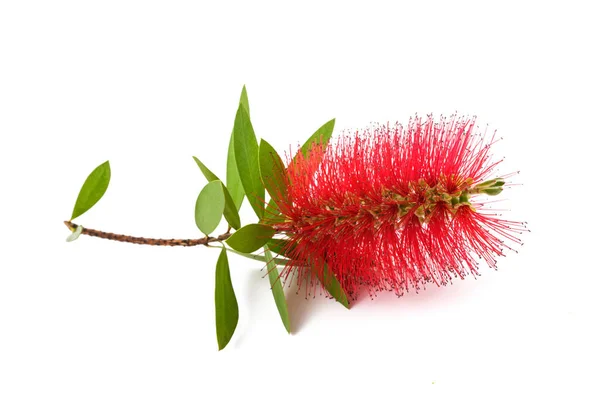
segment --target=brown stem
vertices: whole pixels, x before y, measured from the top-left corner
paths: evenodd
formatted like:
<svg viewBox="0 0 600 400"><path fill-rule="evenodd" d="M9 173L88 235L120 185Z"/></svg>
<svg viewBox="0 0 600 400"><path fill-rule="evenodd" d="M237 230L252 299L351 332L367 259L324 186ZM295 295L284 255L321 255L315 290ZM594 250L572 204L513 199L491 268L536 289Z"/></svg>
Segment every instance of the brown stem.
<svg viewBox="0 0 600 400"><path fill-rule="evenodd" d="M221 242L232 236L229 232L222 234L217 237L207 237L199 239L161 239L137 237L106 232L86 228L82 228L81 234L111 240L130 243L158 246L185 246L185 247L201 245L208 245L208 243L217 242ZM73 232L78 226L70 221L64 221L65 225Z"/></svg>

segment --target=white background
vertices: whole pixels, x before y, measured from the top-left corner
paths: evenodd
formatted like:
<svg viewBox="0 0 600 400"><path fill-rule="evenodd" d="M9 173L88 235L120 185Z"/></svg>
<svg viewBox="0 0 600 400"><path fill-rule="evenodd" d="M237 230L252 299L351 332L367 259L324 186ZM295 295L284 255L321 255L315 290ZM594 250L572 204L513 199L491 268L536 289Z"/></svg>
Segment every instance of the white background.
<svg viewBox="0 0 600 400"><path fill-rule="evenodd" d="M396 2L295 2L249 2L5 1L0 4L0 399L75 399L322 398L542 398L598 398L598 203L598 27L593 2ZM325 297L307 300L287 290L294 334L284 333L261 264L230 256L232 278L240 307L240 324L228 348L218 353L214 325L214 267L219 251L203 248L152 248L83 237L71 244L64 241L69 232L61 222L68 219L81 184L92 169L109 158L114 173L106 197L77 221L87 227L147 237L200 237L193 219L194 200L205 182L190 156L197 155L219 176L225 176L225 155L242 84L247 85L255 131L282 152L303 141L324 122L336 116L336 132L367 126L370 122L405 121L413 114L471 114L504 137L493 152L504 160L502 172L522 171L506 194L507 218L527 221L532 232L524 235L525 245L499 262L498 272L481 266L482 276L399 298L394 296L362 297L349 311ZM255 221L247 203L242 210L245 223Z"/></svg>

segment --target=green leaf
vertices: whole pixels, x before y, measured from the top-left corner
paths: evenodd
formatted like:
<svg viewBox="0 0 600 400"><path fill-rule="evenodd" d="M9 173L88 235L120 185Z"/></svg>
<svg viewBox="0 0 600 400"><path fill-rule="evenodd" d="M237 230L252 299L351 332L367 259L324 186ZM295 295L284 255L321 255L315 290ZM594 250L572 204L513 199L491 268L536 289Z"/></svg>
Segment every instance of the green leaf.
<svg viewBox="0 0 600 400"><path fill-rule="evenodd" d="M238 211L240 208L245 194L238 171L235 156L233 140L233 132L232 132L228 148L226 177L227 181L227 187ZM244 85L243 87L238 105L242 105L250 117L250 111L248 98L246 88Z"/></svg>
<svg viewBox="0 0 600 400"><path fill-rule="evenodd" d="M265 223L271 225L279 223L283 223L285 219L282 214L274 200L270 199L269 203L267 205L263 218L261 219L261 223Z"/></svg>
<svg viewBox="0 0 600 400"><path fill-rule="evenodd" d="M282 283L279 274L277 267L273 261L273 256L268 246L264 246L265 253L265 258L267 262L266 268L267 268L273 296L279 313L284 326L288 333L291 333L290 320L286 301Z"/></svg>
<svg viewBox="0 0 600 400"><path fill-rule="evenodd" d="M245 85L244 84L240 97L240 101L239 103L244 107L249 117L250 115L250 110L248 97L247 92Z"/></svg>
<svg viewBox="0 0 600 400"><path fill-rule="evenodd" d="M269 201L265 210L265 217L274 217L280 215L281 213L278 206L273 198L272 197Z"/></svg>
<svg viewBox="0 0 600 400"><path fill-rule="evenodd" d="M109 162L108 160L94 169L89 175L85 181L78 195L72 214L71 219L74 219L83 214L91 208L102 198L108 187L110 181L111 173Z"/></svg>
<svg viewBox="0 0 600 400"><path fill-rule="evenodd" d="M235 229L239 229L241 225L239 216L238 209L229 191L226 186L222 183L222 188L224 196L225 202L224 210L223 214L229 225ZM220 179L205 166L200 160L195 157L193 157L206 179L210 182L213 181L220 181Z"/></svg>
<svg viewBox="0 0 600 400"><path fill-rule="evenodd" d="M231 227L237 230L240 229L241 224L239 215L238 210L228 190L225 185L221 184L225 200L224 213L225 218Z"/></svg>
<svg viewBox="0 0 600 400"><path fill-rule="evenodd" d="M240 103L236 116L233 133L235 159L238 171L244 190L249 201L257 216L261 219L264 214L264 201L265 193L260 176L258 157L258 143L248 114Z"/></svg>
<svg viewBox="0 0 600 400"><path fill-rule="evenodd" d="M197 164L203 174L207 180L209 182L217 180L220 180L217 176L204 165L197 157L193 156L193 158Z"/></svg>
<svg viewBox="0 0 600 400"><path fill-rule="evenodd" d="M268 246L270 250L278 254L289 258L288 254L290 247L290 241L286 239L279 239L271 238L267 243Z"/></svg>
<svg viewBox="0 0 600 400"><path fill-rule="evenodd" d="M335 119L332 119L320 127L304 144L301 148L302 153L305 157L308 151L310 150L314 143L321 144L325 147L332 135L335 124Z"/></svg>
<svg viewBox="0 0 600 400"><path fill-rule="evenodd" d="M227 168L226 172L227 186L232 198L235 205L238 210L240 209L245 195L244 189L238 172L236 160L235 159L234 142L233 131L232 133L229 145L227 159Z"/></svg>
<svg viewBox="0 0 600 400"><path fill-rule="evenodd" d="M263 246L269 241L275 233L275 231L271 226L259 224L249 224L239 229L230 237L226 241L227 244L235 250L245 253L251 253Z"/></svg>
<svg viewBox="0 0 600 400"><path fill-rule="evenodd" d="M341 285L335 276L331 272L326 264L324 264L323 274L322 278L319 274L316 274L321 281L323 285L332 297L334 298L345 307L348 309L350 308L347 295L341 286Z"/></svg>
<svg viewBox="0 0 600 400"><path fill-rule="evenodd" d="M237 326L239 315L238 305L231 280L227 254L223 247L217 262L215 277L215 305L216 329L219 351L226 347L233 335Z"/></svg>
<svg viewBox="0 0 600 400"><path fill-rule="evenodd" d="M218 225L224 212L225 204L225 198L221 182L217 180L208 183L201 191L197 199L195 207L195 220L198 227L207 237Z"/></svg>
<svg viewBox="0 0 600 400"><path fill-rule="evenodd" d="M259 159L261 179L271 198L279 200L286 201L287 197L287 190L285 169L286 169L280 157L272 146L266 140L261 140L259 148Z"/></svg>
<svg viewBox="0 0 600 400"><path fill-rule="evenodd" d="M322 274L319 273L313 268L314 273L321 282L330 295L347 308L349 308L349 304L348 297L338 280L330 271L326 263L324 265ZM271 239L266 243L270 250L282 256L293 259L290 252L296 246L286 239Z"/></svg>

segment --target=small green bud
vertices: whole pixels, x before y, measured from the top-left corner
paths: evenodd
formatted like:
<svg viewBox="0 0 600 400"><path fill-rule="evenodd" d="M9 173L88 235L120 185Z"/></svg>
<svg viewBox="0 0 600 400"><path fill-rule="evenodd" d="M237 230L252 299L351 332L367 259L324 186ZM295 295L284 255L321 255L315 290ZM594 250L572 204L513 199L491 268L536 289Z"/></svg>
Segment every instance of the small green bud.
<svg viewBox="0 0 600 400"><path fill-rule="evenodd" d="M480 188L482 187L485 187L492 186L496 183L497 179L492 179L483 182L475 186Z"/></svg>
<svg viewBox="0 0 600 400"><path fill-rule="evenodd" d="M481 183L475 186L475 188L480 189L484 189L494 187L502 187L505 183L502 179L498 178L490 180Z"/></svg>
<svg viewBox="0 0 600 400"><path fill-rule="evenodd" d="M491 196L495 196L501 193L503 189L501 188L491 188L487 189L483 189L481 192Z"/></svg>

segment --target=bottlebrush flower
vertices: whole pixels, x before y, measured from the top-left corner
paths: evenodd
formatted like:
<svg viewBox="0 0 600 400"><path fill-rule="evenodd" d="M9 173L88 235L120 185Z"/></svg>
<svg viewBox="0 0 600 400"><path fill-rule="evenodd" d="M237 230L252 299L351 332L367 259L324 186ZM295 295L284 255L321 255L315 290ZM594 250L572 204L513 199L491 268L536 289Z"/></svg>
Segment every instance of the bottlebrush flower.
<svg viewBox="0 0 600 400"><path fill-rule="evenodd" d="M525 229L523 223L504 220L484 206L488 198L501 192L509 175L497 177L492 175L500 161L491 159L490 149L496 138L477 133L474 119L454 116L436 121L430 115L424 120L417 117L411 119L405 128L401 125L378 125L354 134L345 134L326 147L314 146L304 157L300 151L286 170L286 196L274 196L283 217L273 224L290 239L285 252L293 260L284 270L282 278L298 273L301 283L304 276L314 277L314 272L322 277L325 264L337 278L348 294L355 298L362 285L372 292L391 290L400 295L412 288L418 291L426 282L444 286L454 277L464 278L469 273L477 275L478 258L495 268L496 258L513 244L522 243L517 235Z"/></svg>

